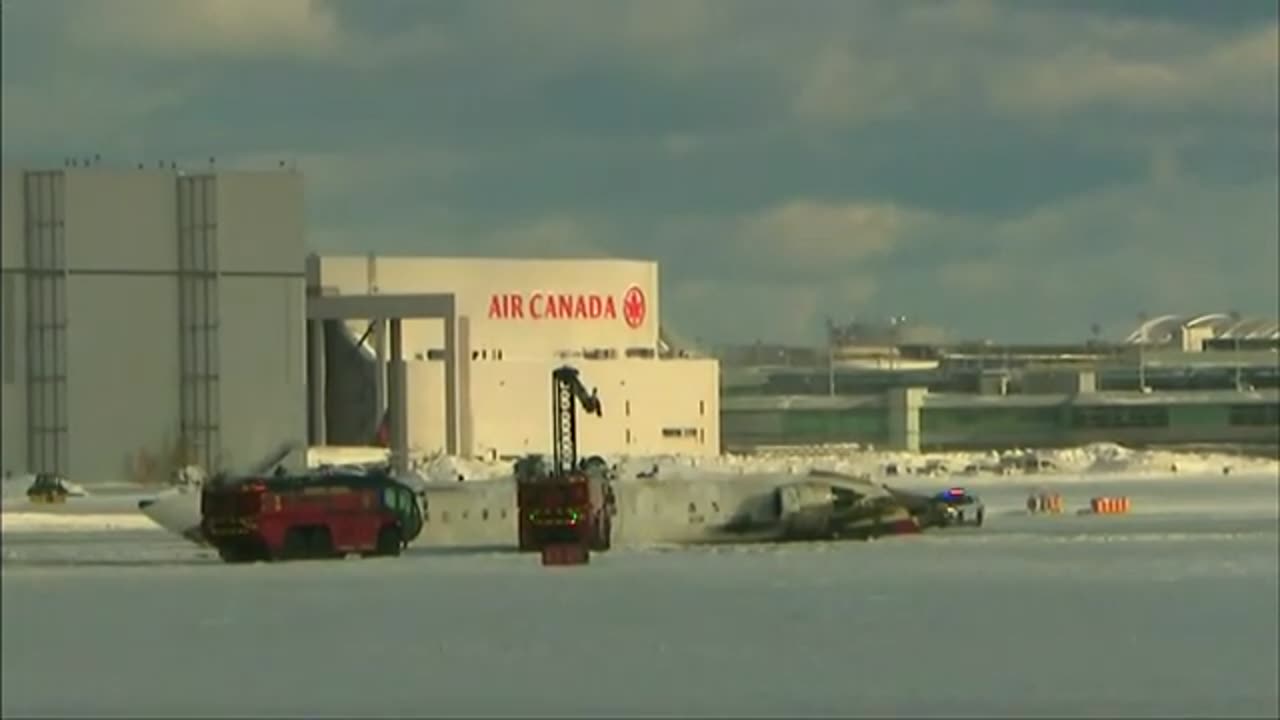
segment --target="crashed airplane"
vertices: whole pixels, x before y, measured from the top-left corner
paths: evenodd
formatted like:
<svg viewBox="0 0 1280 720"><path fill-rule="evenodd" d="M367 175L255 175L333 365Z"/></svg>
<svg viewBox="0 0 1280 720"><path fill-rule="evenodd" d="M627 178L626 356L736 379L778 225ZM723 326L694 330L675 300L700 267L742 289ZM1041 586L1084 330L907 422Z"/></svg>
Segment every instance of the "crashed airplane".
<svg viewBox="0 0 1280 720"><path fill-rule="evenodd" d="M589 458L585 465L589 472L605 474L610 488L608 508L613 545L744 543L860 539L919 532L934 528L983 525L984 509L979 499L956 487L931 495L908 492L875 483L866 477L816 470L804 475L777 473L658 475L619 478L600 458ZM415 544L437 547L517 548L516 485L514 475L496 479L460 482L426 482L418 477L400 478L418 490L426 523ZM175 489L139 503L139 509L160 526L201 544L199 486ZM320 468L313 472L362 472L361 466Z"/></svg>

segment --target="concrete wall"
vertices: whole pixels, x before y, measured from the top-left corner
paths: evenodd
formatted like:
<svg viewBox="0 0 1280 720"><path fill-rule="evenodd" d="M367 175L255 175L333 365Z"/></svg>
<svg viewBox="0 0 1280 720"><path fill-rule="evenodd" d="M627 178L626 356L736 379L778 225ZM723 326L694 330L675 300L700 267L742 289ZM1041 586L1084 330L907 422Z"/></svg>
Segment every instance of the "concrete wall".
<svg viewBox="0 0 1280 720"><path fill-rule="evenodd" d="M208 177L207 192L195 206L179 201L180 190L200 181L165 170L68 169L43 173L38 186L24 183L24 172L6 167L3 188L3 351L3 469L17 473L46 470L65 473L80 482L119 481L154 475L178 455L189 429L192 377L213 377L201 384L214 394L205 401L216 457L238 463L253 461L285 439L305 440L305 378L301 345L304 310L302 178L290 173L248 173ZM194 229L209 253L203 266L192 267L181 251ZM28 330L49 327L42 347L29 346ZM195 276L201 289L204 306L191 304ZM38 409L57 421L32 421ZM41 402L28 408L32 388ZM63 427L56 434L43 428L51 423ZM27 452L28 446L42 448L38 458Z"/></svg>
<svg viewBox="0 0 1280 720"><path fill-rule="evenodd" d="M305 325L305 212L301 177L293 172L231 173L217 175L217 209L220 285L221 435L226 462L234 467L254 462L284 441L307 443Z"/></svg>
<svg viewBox="0 0 1280 720"><path fill-rule="evenodd" d="M412 257L319 256L319 286L342 294L443 292L456 294L458 314L469 319L472 350L489 358L499 353L505 360L542 359L562 351L588 348L615 348L621 358L626 348L656 348L659 328L658 270L655 262L607 259L551 260ZM442 346L442 322L417 319L403 324L405 354L410 359ZM548 298L563 295L585 298L598 317L577 318L549 316ZM635 285L644 299L643 316L635 327L628 323L625 308L628 290ZM364 329L360 320L349 323L357 335Z"/></svg>
<svg viewBox="0 0 1280 720"><path fill-rule="evenodd" d="M67 367L69 458L68 473L80 482L111 481L130 476L149 456L165 456L168 445L178 442L179 379L177 306L178 302L175 184L172 172L154 171L119 173L91 169L66 173L67 315Z"/></svg>
<svg viewBox="0 0 1280 720"><path fill-rule="evenodd" d="M590 361L575 363L587 388L597 388L603 409L602 418L579 413L578 435L580 451L585 454L638 455L669 453L716 456L720 450L720 418L718 388L718 364L713 360L634 360ZM480 362L471 364L470 417L462 420L471 430L470 445L474 454L507 456L551 452L551 371L562 363L553 360ZM444 446L443 363L431 361L408 362L409 422L410 447L416 454L440 451Z"/></svg>
<svg viewBox="0 0 1280 720"><path fill-rule="evenodd" d="M23 270L25 266L22 173L16 169L4 168L0 177L0 474L21 473L27 468L25 321L27 290Z"/></svg>

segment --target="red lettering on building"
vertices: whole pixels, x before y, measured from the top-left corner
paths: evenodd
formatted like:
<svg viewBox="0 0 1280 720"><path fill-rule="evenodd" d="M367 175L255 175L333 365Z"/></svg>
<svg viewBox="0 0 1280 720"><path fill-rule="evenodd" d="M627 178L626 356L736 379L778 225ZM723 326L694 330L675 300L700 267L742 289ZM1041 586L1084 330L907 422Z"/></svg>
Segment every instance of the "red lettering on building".
<svg viewBox="0 0 1280 720"><path fill-rule="evenodd" d="M488 315L489 319L522 319L524 315L523 298L520 294L492 294L489 302Z"/></svg>
<svg viewBox="0 0 1280 720"><path fill-rule="evenodd" d="M488 308L488 318L493 319L582 319L595 320L604 319L617 320L619 301L612 295L533 292L526 297L517 293L496 293L491 295ZM627 293L640 292L638 288L632 286ZM626 295L624 301L635 302L631 295ZM641 318L643 318L643 292L641 294ZM632 321L627 315L627 323L631 325ZM630 312L635 312L633 307Z"/></svg>

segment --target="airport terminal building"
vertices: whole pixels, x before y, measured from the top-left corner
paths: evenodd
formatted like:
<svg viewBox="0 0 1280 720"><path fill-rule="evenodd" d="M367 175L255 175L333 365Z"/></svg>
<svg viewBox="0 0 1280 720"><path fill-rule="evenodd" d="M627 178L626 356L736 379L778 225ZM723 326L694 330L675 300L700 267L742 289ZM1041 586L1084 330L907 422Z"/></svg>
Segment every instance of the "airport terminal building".
<svg viewBox="0 0 1280 720"><path fill-rule="evenodd" d="M246 467L282 444L368 444L381 438L395 397L405 398L400 428L412 456L433 453L502 456L551 451L551 370L561 364L577 365L587 386L598 388L605 414L578 423L583 452L605 454L719 454L718 364L715 360L689 357L662 342L657 264L616 260L515 260L307 256L302 175L293 171L240 172L90 167L34 170L4 168L0 266L0 380L3 391L3 473L54 472L83 482L160 480L175 464L196 463L212 469ZM392 317L396 299L436 298L449 308L430 317ZM387 375L404 382L394 393Z"/></svg>

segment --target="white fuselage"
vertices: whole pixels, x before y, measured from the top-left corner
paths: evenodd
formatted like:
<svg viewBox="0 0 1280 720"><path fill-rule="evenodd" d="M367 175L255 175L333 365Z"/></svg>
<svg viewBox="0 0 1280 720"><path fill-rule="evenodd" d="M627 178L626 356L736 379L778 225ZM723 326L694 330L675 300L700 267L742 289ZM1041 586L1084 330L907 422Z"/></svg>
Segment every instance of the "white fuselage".
<svg viewBox="0 0 1280 720"><path fill-rule="evenodd" d="M783 473L743 475L705 474L688 476L625 479L613 481L617 509L613 519L613 541L617 544L678 544L781 540L785 530L778 517L779 489L816 484L847 487L868 498L886 497L888 493L879 485L850 477L812 477ZM517 533L515 480L508 478L457 483L424 483L419 485L425 502L425 526L415 545L450 547L516 547ZM139 504L141 511L162 527L191 538L197 538L200 520L199 493L171 491Z"/></svg>

